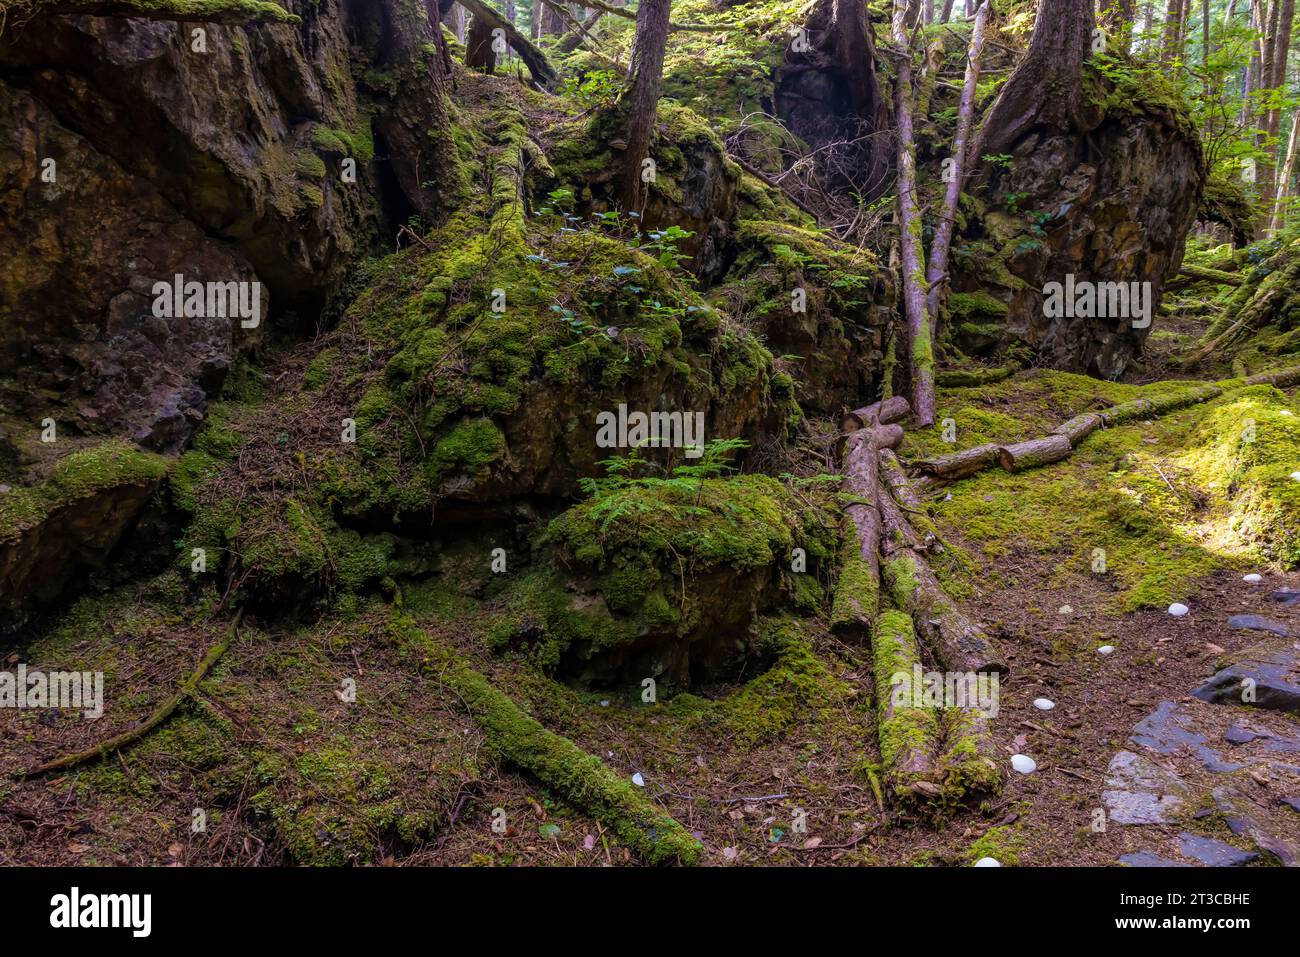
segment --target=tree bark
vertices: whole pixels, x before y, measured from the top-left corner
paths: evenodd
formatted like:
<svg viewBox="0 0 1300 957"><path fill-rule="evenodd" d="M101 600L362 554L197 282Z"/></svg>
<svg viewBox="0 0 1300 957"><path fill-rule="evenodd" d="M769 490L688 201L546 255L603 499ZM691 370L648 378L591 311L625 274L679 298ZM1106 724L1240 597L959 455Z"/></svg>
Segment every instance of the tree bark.
<svg viewBox="0 0 1300 957"><path fill-rule="evenodd" d="M873 429L863 428L849 435L843 459L844 480L841 489L851 502L846 508L839 577L834 588L831 615L831 627L838 632L858 631L865 636L871 634L879 606L880 573L879 562L880 537L878 455Z"/></svg>
<svg viewBox="0 0 1300 957"><path fill-rule="evenodd" d="M1281 227L1287 199L1291 196L1297 149L1297 139L1300 132L1300 107L1292 115L1292 124L1283 169L1278 181L1277 193L1270 226L1272 232L1277 232Z"/></svg>
<svg viewBox="0 0 1300 957"><path fill-rule="evenodd" d="M946 189L942 211L931 246L926 278L928 283L927 302L932 335L937 335L938 317L947 286L949 252L961 194L964 187L968 168L967 146L974 113L974 99L979 73L979 61L982 51L990 4L984 4L977 12L967 53L967 65L959 105L956 131L953 146L951 176Z"/></svg>
<svg viewBox="0 0 1300 957"><path fill-rule="evenodd" d="M1086 102L1082 85L1082 66L1090 51L1092 30L1094 26L1093 0L1040 0L1030 46L1024 58L1008 79L986 117L972 154L1004 153L1034 127L1045 126L1072 132L1090 132L1099 120L1099 109Z"/></svg>
<svg viewBox="0 0 1300 957"><path fill-rule="evenodd" d="M1012 473L1052 463L1068 457L1073 449L1070 440L1066 435L1051 434L1044 437L1001 447L998 454L999 463L1005 471Z"/></svg>
<svg viewBox="0 0 1300 957"><path fill-rule="evenodd" d="M493 25L483 17L475 15L471 20L467 35L465 57L466 65L490 75L495 74L496 54L492 47L493 39Z"/></svg>
<svg viewBox="0 0 1300 957"><path fill-rule="evenodd" d="M500 14L481 0L458 0L473 16L475 22L481 21L490 40L492 30L499 28L503 30L506 41L522 59L535 83L544 88L551 87L559 77L543 53ZM474 26L472 23L467 47L467 63L469 54L468 47L474 43Z"/></svg>
<svg viewBox="0 0 1300 957"><path fill-rule="evenodd" d="M642 179L643 161L648 158L656 120L670 15L671 0L641 0L636 16L636 26L627 85L618 105L625 118L626 144L622 174L621 197L623 209L629 211L638 210L642 204L644 183Z"/></svg>
<svg viewBox="0 0 1300 957"><path fill-rule="evenodd" d="M905 24L907 9L903 3L895 0L892 28L892 37L898 58L895 94L897 153L897 185L896 206L899 220L905 309L908 333L912 404L918 427L923 428L933 424L935 416L934 365L930 320L927 311L922 225L917 196L914 137L911 99L913 86L910 40Z"/></svg>

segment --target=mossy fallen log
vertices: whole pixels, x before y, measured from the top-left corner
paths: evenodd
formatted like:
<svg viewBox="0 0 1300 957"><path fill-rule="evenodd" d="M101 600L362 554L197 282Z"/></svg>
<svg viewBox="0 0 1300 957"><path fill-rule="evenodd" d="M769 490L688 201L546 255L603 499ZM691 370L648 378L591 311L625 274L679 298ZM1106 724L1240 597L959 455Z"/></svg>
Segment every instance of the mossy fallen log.
<svg viewBox="0 0 1300 957"><path fill-rule="evenodd" d="M937 386L945 388L957 388L972 387L996 383L1007 379L1017 371L1016 365L995 368L983 369L941 371L937 373Z"/></svg>
<svg viewBox="0 0 1300 957"><path fill-rule="evenodd" d="M976 474L997 462L1008 471L1018 471L1063 460L1084 439L1098 429L1141 419L1155 418L1197 404L1202 403L1247 386L1266 384L1285 389L1300 382L1300 366L1191 387L1118 404L1097 412L1080 414L1056 427L1046 436L1004 446L987 444L935 458L918 460L909 464L912 468L933 478L928 485L938 484L940 480L954 480Z"/></svg>
<svg viewBox="0 0 1300 957"><path fill-rule="evenodd" d="M1220 285L1240 286L1244 281L1243 276L1239 273L1233 273L1183 262L1174 278L1175 281L1184 278L1194 281L1205 281Z"/></svg>
<svg viewBox="0 0 1300 957"><path fill-rule="evenodd" d="M910 682L915 669L922 663L911 617L902 611L885 611L877 617L873 630L873 672L875 681L877 713L877 731L885 785L893 795L905 801L919 796L933 797L941 791L935 780L935 763L940 740L940 725L936 709L915 706L896 693L896 675Z"/></svg>
<svg viewBox="0 0 1300 957"><path fill-rule="evenodd" d="M844 455L842 492L851 502L846 508L841 550L839 575L834 589L830 621L833 631L844 632L856 628L870 634L877 612L880 586L879 557L880 543L878 457L873 430L861 429L849 435Z"/></svg>
<svg viewBox="0 0 1300 957"><path fill-rule="evenodd" d="M929 564L919 552L922 546L916 534L891 495L881 493L879 497L882 532L882 580L895 605L911 614L917 631L948 670L956 672L1006 672L1007 666L982 628L970 619L947 594Z"/></svg>
<svg viewBox="0 0 1300 957"><path fill-rule="evenodd" d="M943 784L938 803L945 807L952 807L973 795L1000 793L1002 785L1001 755L991 733L990 716L969 703L965 706L949 708L944 714L945 733L943 750L938 761L938 772ZM996 695L1000 686L990 682L985 686Z"/></svg>
<svg viewBox="0 0 1300 957"><path fill-rule="evenodd" d="M433 674L456 695L485 734L489 751L500 761L530 775L576 807L608 826L628 847L649 863L697 863L702 846L683 826L655 804L630 781L564 737L546 729L449 648L433 639L406 616L399 616L390 623L390 632L408 654L422 661L422 670Z"/></svg>

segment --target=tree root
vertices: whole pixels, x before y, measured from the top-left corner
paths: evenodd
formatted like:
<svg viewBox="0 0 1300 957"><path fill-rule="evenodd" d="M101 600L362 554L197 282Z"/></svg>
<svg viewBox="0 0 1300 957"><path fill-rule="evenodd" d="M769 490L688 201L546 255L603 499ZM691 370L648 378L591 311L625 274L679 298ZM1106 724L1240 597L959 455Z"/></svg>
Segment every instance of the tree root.
<svg viewBox="0 0 1300 957"><path fill-rule="evenodd" d="M209 671L226 651L237 634L242 615L240 610L220 640L212 646L190 675L181 684L178 692L160 704L143 723L90 748L43 763L29 770L17 772L14 778L33 778L57 770L65 770L98 758L102 758L139 740L167 720L183 701L192 696Z"/></svg>

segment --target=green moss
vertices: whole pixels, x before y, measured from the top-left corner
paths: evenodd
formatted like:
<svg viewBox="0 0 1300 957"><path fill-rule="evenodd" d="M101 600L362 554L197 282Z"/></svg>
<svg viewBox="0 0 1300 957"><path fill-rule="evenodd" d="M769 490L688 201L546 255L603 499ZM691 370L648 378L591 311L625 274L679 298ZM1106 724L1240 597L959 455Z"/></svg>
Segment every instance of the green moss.
<svg viewBox="0 0 1300 957"><path fill-rule="evenodd" d="M167 476L172 463L162 456L140 450L126 440L111 440L90 448L71 453L58 461L39 485L14 487L0 496L0 542L12 541L65 505L118 487L155 485Z"/></svg>
<svg viewBox="0 0 1300 957"><path fill-rule="evenodd" d="M454 653L436 643L407 619L397 618L391 628L401 643L437 670L441 681L453 690L486 734L489 747L498 759L528 773L569 802L606 824L624 843L649 863L696 863L701 846L683 827L653 804L629 780L614 773L596 757L581 750L568 739L545 729L538 721L524 713L510 698L492 686L487 677L467 667Z"/></svg>
<svg viewBox="0 0 1300 957"><path fill-rule="evenodd" d="M985 291L980 290L973 292L953 293L948 297L947 304L948 313L958 322L967 321L973 317L1005 317L1008 312L1008 306Z"/></svg>
<svg viewBox="0 0 1300 957"><path fill-rule="evenodd" d="M872 645L878 717L877 730L882 764L889 789L904 801L915 797L916 771L909 766L909 755L921 755L933 760L938 744L940 731L937 711L933 708L896 706L892 702L895 674L911 675L915 666L920 664L912 621L907 613L887 610L877 618Z"/></svg>
<svg viewBox="0 0 1300 957"><path fill-rule="evenodd" d="M222 23L247 23L266 22L299 23L300 17L284 9L280 4L263 0L98 0L99 4L119 14L128 6L134 16L183 21ZM39 0L38 5L43 5L44 0Z"/></svg>
<svg viewBox="0 0 1300 957"><path fill-rule="evenodd" d="M1004 866L1016 866L1024 840L1016 825L993 826L979 838L973 842L963 855L966 861L972 864L985 857L993 858Z"/></svg>
<svg viewBox="0 0 1300 957"><path fill-rule="evenodd" d="M789 619L778 619L764 623L757 650L761 656L774 658L772 666L761 675L749 681L717 706L728 737L744 747L775 739L802 718L830 722L851 695L851 686L833 675L822 660L815 654L803 626Z"/></svg>

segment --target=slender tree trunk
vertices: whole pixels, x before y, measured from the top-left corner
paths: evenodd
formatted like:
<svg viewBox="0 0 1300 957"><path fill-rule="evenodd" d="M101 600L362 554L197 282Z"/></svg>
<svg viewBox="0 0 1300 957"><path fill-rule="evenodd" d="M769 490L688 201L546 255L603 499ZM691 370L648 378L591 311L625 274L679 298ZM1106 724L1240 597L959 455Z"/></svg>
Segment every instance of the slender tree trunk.
<svg viewBox="0 0 1300 957"><path fill-rule="evenodd" d="M467 33L465 60L467 66L480 70L490 75L494 74L496 63L496 55L492 47L493 40L491 23L483 17L473 16Z"/></svg>
<svg viewBox="0 0 1300 957"><path fill-rule="evenodd" d="M1278 111L1270 106L1266 106L1258 124L1259 131L1256 136L1256 147L1261 155L1257 161L1256 182L1261 212L1257 227L1257 234L1262 234L1266 230L1275 192L1274 184L1276 173L1276 145L1274 140L1278 123ZM1278 33L1280 14L1280 0L1270 0L1267 6L1260 64L1260 90L1270 90L1277 86L1275 57L1278 46Z"/></svg>
<svg viewBox="0 0 1300 957"><path fill-rule="evenodd" d="M463 44L466 40L467 16L464 8L458 3L454 4L446 21L458 41Z"/></svg>
<svg viewBox="0 0 1300 957"><path fill-rule="evenodd" d="M627 84L619 105L626 118L626 145L621 194L623 209L630 211L640 208L643 195L643 163L649 156L660 94L670 15L671 0L641 0L636 17L636 26Z"/></svg>
<svg viewBox="0 0 1300 957"><path fill-rule="evenodd" d="M967 55L967 65L958 112L957 127L953 143L952 160L941 216L932 242L926 279L929 285L927 303L932 333L937 333L938 317L947 282L949 251L955 225L957 209L969 166L967 154L969 136L974 114L974 99L979 73L979 64L990 5L986 3L977 11Z"/></svg>
<svg viewBox="0 0 1300 957"><path fill-rule="evenodd" d="M1181 53L1181 44L1183 21L1184 0L1167 0L1165 25L1161 51L1161 62L1170 63Z"/></svg>
<svg viewBox="0 0 1300 957"><path fill-rule="evenodd" d="M934 363L930 322L927 312L921 214L918 205L915 160L915 146L911 99L913 87L910 38L906 23L908 10L903 1L895 0L892 27L892 40L898 56L895 95L897 150L897 209L899 222L905 309L908 333L913 409L918 427L928 427L934 423Z"/></svg>
<svg viewBox="0 0 1300 957"><path fill-rule="evenodd" d="M940 16L940 22L947 24L949 22L954 6L954 0L944 0L943 6Z"/></svg>
<svg viewBox="0 0 1300 957"><path fill-rule="evenodd" d="M1278 181L1277 195L1272 214L1271 231L1275 233L1281 228L1287 199L1291 194L1296 159L1298 131L1300 131L1300 107L1292 115L1292 124L1282 173Z"/></svg>

